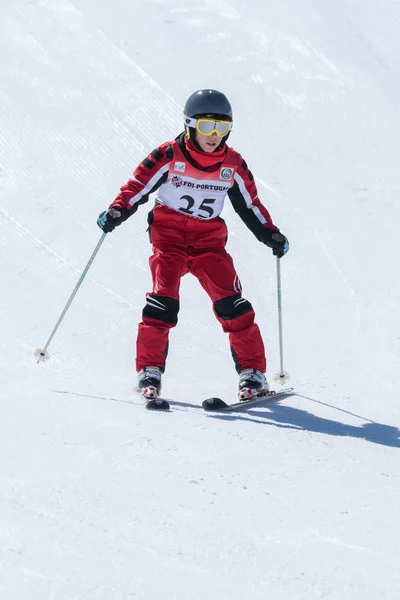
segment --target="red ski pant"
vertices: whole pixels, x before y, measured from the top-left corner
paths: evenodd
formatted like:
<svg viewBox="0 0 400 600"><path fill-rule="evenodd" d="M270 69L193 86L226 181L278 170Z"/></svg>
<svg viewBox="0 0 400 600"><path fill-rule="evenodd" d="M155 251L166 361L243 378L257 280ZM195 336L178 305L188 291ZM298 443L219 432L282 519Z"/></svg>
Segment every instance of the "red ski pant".
<svg viewBox="0 0 400 600"><path fill-rule="evenodd" d="M163 372L167 355L169 332L176 324L178 319L180 282L183 275L190 273L196 277L211 299L215 316L221 324L224 332L228 333L233 358L238 372L245 368L253 368L262 372L266 372L266 362L264 346L258 326L254 321L255 316L251 304L241 296L241 285L231 257L223 247L197 249L180 247L169 244L159 248L153 247L153 254L149 260L153 284L152 292L147 295L142 320L138 328L136 366L138 371L147 366L158 366Z"/></svg>

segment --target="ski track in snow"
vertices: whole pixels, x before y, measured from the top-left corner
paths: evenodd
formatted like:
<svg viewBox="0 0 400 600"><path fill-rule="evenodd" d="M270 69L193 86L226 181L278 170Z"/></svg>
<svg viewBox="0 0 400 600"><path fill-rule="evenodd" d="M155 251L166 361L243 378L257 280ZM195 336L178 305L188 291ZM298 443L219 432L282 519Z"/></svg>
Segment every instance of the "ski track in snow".
<svg viewBox="0 0 400 600"><path fill-rule="evenodd" d="M82 274L83 268L81 271L74 267L66 260L55 252L48 246L14 219L11 215L2 209L0 209L0 214L12 227L12 233L18 240L23 242L28 248L36 250L40 247L42 257L54 267L62 272L68 271L78 277ZM104 291L117 301L130 307L134 306L128 300L119 296L98 281L94 280L88 274L87 279ZM51 275L41 261L41 269L35 269L35 273L39 274L43 277L51 277Z"/></svg>
<svg viewBox="0 0 400 600"><path fill-rule="evenodd" d="M311 231L321 248L329 264L340 279L342 284L353 303L353 315L348 315L347 317L353 329L351 336L346 340L346 345L341 348L331 348L331 355L341 354L351 347L360 330L360 304L355 291L350 284L343 272L326 247L326 246L314 227L307 222L301 211L297 209L290 203L290 210L295 218L300 221L304 230ZM283 200L282 196L270 186L256 176L256 179L263 187ZM331 358L326 360L326 365L330 364Z"/></svg>

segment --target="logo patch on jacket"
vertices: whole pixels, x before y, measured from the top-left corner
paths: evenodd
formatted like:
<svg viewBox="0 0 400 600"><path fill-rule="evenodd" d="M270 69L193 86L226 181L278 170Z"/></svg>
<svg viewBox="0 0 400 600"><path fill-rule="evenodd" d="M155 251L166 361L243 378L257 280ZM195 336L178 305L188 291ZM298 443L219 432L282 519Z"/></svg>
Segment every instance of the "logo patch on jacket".
<svg viewBox="0 0 400 600"><path fill-rule="evenodd" d="M220 179L226 180L230 180L232 177L233 173L233 169L225 167L221 169L220 174Z"/></svg>
<svg viewBox="0 0 400 600"><path fill-rule="evenodd" d="M185 163L183 162L175 162L173 171L184 172L185 170Z"/></svg>
<svg viewBox="0 0 400 600"><path fill-rule="evenodd" d="M184 182L182 178L176 175L174 175L173 177L172 175L171 181L172 185L173 185L178 188L182 186Z"/></svg>

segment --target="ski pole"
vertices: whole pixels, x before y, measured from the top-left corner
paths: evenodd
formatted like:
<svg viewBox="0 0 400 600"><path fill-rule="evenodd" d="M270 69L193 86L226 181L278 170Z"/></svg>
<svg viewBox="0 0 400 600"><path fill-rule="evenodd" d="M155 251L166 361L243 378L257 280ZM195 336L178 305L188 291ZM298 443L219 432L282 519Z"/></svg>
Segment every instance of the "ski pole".
<svg viewBox="0 0 400 600"><path fill-rule="evenodd" d="M60 316L52 332L43 349L36 349L34 353L35 358L37 359L37 363L46 361L50 358L47 349L51 342L60 325L66 314L74 298L86 275L94 259L106 237L107 233L103 233L78 281Z"/></svg>
<svg viewBox="0 0 400 600"><path fill-rule="evenodd" d="M282 315L282 301L281 278L280 259L281 258L277 257L277 294L278 316L279 339L280 359L280 371L274 375L274 381L279 381L282 385L290 380L290 373L283 371L283 338Z"/></svg>

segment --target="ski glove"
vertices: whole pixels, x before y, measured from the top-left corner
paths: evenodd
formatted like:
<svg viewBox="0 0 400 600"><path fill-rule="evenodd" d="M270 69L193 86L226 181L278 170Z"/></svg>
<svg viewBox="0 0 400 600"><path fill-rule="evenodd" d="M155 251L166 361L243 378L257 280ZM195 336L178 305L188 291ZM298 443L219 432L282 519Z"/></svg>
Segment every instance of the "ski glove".
<svg viewBox="0 0 400 600"><path fill-rule="evenodd" d="M109 208L100 214L97 220L98 225L106 234L114 230L116 226L120 225L128 216L128 212L126 208Z"/></svg>
<svg viewBox="0 0 400 600"><path fill-rule="evenodd" d="M270 230L266 229L267 234L265 236L264 243L273 250L273 254L279 258L282 258L289 250L289 243L286 237L278 230Z"/></svg>

